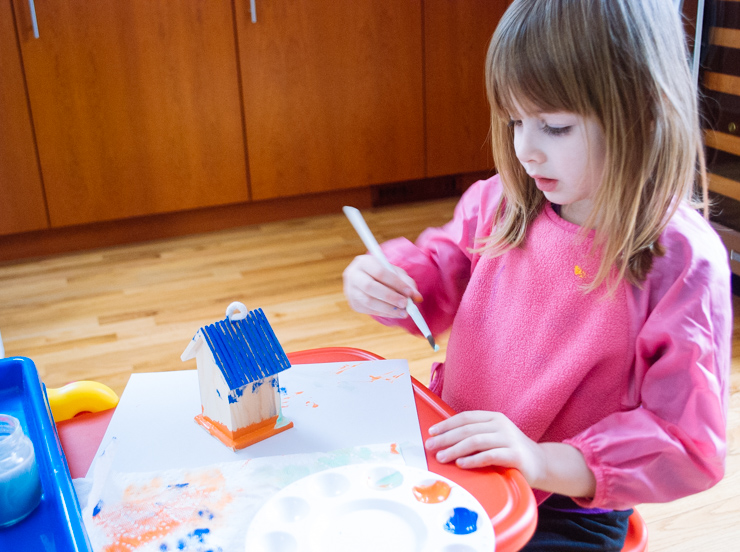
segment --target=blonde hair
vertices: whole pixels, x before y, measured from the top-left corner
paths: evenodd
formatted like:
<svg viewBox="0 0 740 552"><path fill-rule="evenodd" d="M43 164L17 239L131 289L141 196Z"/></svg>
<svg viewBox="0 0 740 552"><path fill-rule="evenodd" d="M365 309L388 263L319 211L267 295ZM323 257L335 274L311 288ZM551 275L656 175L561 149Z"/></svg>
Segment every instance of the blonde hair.
<svg viewBox="0 0 740 552"><path fill-rule="evenodd" d="M516 102L527 111L564 111L595 118L604 130L606 149L603 179L595 197L594 208L583 229L595 228L593 251L601 255L600 269L585 289L594 290L605 280L613 286L623 279L638 286L652 267L653 257L665 254L657 240L681 201L687 201L695 208L706 204L706 174L695 84L692 80L680 17L670 0L516 0L505 13L491 40L486 61L486 82L492 117L491 127L494 161L502 180L504 197L497 212L492 233L479 250L495 255L524 244L528 226L535 219L546 201L516 157L509 120ZM702 192L701 198L694 195L697 182Z"/></svg>

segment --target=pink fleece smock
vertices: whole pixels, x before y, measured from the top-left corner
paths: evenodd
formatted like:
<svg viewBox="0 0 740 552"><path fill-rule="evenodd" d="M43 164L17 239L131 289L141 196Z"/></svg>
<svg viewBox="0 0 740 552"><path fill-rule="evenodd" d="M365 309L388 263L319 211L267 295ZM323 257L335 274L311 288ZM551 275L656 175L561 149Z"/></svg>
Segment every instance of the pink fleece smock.
<svg viewBox="0 0 740 552"><path fill-rule="evenodd" d="M645 502L665 502L707 489L719 481L724 473L732 320L729 261L724 245L708 223L696 212L682 204L659 239L667 254L658 258L641 288L623 282L612 296L602 288L586 295L581 285L597 272L598 263L589 253L593 235L582 237L580 227L561 218L548 203L530 227L525 244L498 257L470 253L478 238L490 235L494 213L503 193L498 176L474 184L457 204L453 220L443 227L425 230L414 244L404 238L388 241L382 246L391 263L405 269L416 282L424 299L419 306L433 333L439 335L451 327L445 363L434 366L430 387L456 411L481 410L502 412L535 442L566 442L581 450L597 481L593 499L575 499L584 508L626 509ZM378 319L386 325L400 325L418 334L411 320ZM535 490L539 503L549 495Z"/></svg>

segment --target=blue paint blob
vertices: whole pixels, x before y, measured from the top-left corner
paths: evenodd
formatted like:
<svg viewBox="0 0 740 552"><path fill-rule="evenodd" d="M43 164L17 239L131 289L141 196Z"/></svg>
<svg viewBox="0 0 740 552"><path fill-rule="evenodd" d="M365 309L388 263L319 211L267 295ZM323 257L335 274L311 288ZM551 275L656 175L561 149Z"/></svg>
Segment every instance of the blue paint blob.
<svg viewBox="0 0 740 552"><path fill-rule="evenodd" d="M182 540L178 541L178 548L179 550L183 550L186 548L187 544L185 541L185 540L180 539Z"/></svg>
<svg viewBox="0 0 740 552"><path fill-rule="evenodd" d="M212 520L214 518L214 514L207 510L200 510L197 514L201 517L206 517L210 520Z"/></svg>
<svg viewBox="0 0 740 552"><path fill-rule="evenodd" d="M168 488L181 488L189 486L189 483L180 483L182 484L168 485Z"/></svg>
<svg viewBox="0 0 740 552"><path fill-rule="evenodd" d="M98 515L102 508L103 504L102 500L96 504L96 505L93 510L92 516L94 517Z"/></svg>
<svg viewBox="0 0 740 552"><path fill-rule="evenodd" d="M475 512L463 507L454 508L453 513L445 524L445 530L451 533L458 535L470 534L477 530L477 522L478 514Z"/></svg>
<svg viewBox="0 0 740 552"><path fill-rule="evenodd" d="M191 533L187 536L191 539L196 539L201 543L205 542L204 541L204 535L206 535L210 533L210 529L206 528L202 528L204 529L196 529Z"/></svg>
<svg viewBox="0 0 740 552"><path fill-rule="evenodd" d="M160 551L165 552L168 550L167 544L164 544L164 543L159 546Z"/></svg>

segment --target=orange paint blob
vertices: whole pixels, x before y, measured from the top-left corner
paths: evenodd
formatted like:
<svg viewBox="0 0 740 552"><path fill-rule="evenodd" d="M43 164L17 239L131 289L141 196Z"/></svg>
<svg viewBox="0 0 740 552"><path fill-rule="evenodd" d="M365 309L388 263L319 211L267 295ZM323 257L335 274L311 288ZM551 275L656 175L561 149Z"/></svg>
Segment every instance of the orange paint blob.
<svg viewBox="0 0 740 552"><path fill-rule="evenodd" d="M443 481L438 480L429 485L421 485L413 487L412 491L413 491L415 497L419 502L433 504L444 502L449 496L451 489L450 485Z"/></svg>

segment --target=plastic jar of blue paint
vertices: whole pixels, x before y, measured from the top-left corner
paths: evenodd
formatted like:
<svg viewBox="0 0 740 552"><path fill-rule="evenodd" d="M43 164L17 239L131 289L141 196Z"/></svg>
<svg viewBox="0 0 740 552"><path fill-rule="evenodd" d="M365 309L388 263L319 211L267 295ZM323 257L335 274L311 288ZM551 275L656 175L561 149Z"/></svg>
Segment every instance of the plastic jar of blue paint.
<svg viewBox="0 0 740 552"><path fill-rule="evenodd" d="M9 415L0 414L0 527L4 527L14 524L28 516L39 504L42 492L40 479L36 463L33 445L29 438L24 434L19 420Z"/></svg>

